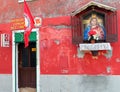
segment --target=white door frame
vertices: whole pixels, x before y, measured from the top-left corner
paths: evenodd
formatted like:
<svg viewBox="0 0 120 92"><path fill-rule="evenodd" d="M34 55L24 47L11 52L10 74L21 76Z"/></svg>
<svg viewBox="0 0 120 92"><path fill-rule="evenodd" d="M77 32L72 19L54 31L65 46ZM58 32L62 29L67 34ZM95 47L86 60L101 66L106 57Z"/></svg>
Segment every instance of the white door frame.
<svg viewBox="0 0 120 92"><path fill-rule="evenodd" d="M18 44L15 43L15 33L20 33L25 31L23 30L15 30L13 31L12 32L12 89L13 91L11 92L19 92L18 85ZM36 65L37 63L36 68L36 74L37 74L36 78L37 76L36 81L36 92L40 92L40 57L39 59L40 55L40 46L39 48L40 44L39 39L40 39L39 32L39 28L34 28L36 29L32 29L32 33L34 30L36 33L37 40L36 43L36 50L37 48L36 52L37 50L36 55L37 56L36 59L37 60L36 63L37 61Z"/></svg>

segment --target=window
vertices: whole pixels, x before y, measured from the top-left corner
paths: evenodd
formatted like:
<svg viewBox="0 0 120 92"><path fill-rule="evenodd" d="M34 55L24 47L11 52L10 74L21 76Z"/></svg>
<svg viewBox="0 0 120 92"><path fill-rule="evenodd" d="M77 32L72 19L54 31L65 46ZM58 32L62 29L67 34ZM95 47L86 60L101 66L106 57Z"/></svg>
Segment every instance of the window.
<svg viewBox="0 0 120 92"><path fill-rule="evenodd" d="M94 19L98 22L96 23L102 28L99 28L100 33L95 36L97 40L98 38L101 43L101 41L104 42L116 42L118 40L117 25L117 16L116 9L112 7L111 7L101 4L95 2L91 2L89 3L83 7L73 12L73 17L72 15L71 20L72 36L72 40L73 44L77 44L82 43L88 41L89 37L88 34L90 35L90 32L88 30L90 26L91 28L90 23L91 25L91 20ZM92 32L91 32L92 34L94 33ZM89 33L87 33L88 31ZM94 34L96 34L95 32Z"/></svg>

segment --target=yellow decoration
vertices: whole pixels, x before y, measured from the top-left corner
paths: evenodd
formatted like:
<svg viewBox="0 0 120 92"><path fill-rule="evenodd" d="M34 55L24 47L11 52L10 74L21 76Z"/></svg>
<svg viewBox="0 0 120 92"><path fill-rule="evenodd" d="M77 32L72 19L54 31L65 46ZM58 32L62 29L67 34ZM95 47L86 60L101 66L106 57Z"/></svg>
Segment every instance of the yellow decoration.
<svg viewBox="0 0 120 92"><path fill-rule="evenodd" d="M96 15L97 14L92 14L90 18L85 20L83 20L83 24L89 24L90 23L90 19L93 18L97 18L98 19L98 23L101 24L103 24L103 20Z"/></svg>
<svg viewBox="0 0 120 92"><path fill-rule="evenodd" d="M32 51L36 51L36 48L32 48Z"/></svg>

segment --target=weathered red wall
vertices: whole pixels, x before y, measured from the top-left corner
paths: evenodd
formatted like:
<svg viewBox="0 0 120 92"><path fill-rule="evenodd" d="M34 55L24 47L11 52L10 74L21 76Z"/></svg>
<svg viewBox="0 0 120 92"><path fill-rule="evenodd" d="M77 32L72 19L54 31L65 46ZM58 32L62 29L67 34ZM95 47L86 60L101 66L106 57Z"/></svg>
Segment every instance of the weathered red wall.
<svg viewBox="0 0 120 92"><path fill-rule="evenodd" d="M28 2L29 7L33 16L37 16L42 15L44 17L51 17L62 16L69 15L74 11L90 1L95 1L99 2L103 4L109 5L118 8L116 9L120 9L120 1L118 0L35 0L31 2ZM10 22L11 19L15 18L19 18L23 17L23 3L18 3L18 0L0 0L0 23L6 23Z"/></svg>
<svg viewBox="0 0 120 92"><path fill-rule="evenodd" d="M107 58L101 53L98 57L98 59L93 59L91 55L92 54L87 53L84 58L78 58L77 55L77 46L73 45L71 41L71 30L68 26L68 28L63 28L59 29L54 27L62 24L67 25L71 24L70 23L70 17L64 17L64 16L62 17L54 18L43 20L46 21L41 28L40 35L41 33L41 40L40 44L41 54L41 73L44 74L93 74L91 75L98 74L106 74L104 75L113 74L120 74L120 46L119 48L120 40L120 36L118 36L118 42L114 43L111 43L111 45L113 49L112 56L111 58ZM119 25L120 19L119 14L120 16L120 12L119 10L117 11L118 17L118 34L120 34L119 29L120 31L120 23ZM64 21L64 23L61 23L61 21ZM60 20L61 20L59 23L57 22ZM51 25L53 26L48 26Z"/></svg>
<svg viewBox="0 0 120 92"><path fill-rule="evenodd" d="M111 44L113 48L113 53L112 58L108 59L105 56L101 55L96 59L92 59L91 55L86 53L85 58L78 58L77 55L77 46L73 45L71 40L72 38L70 24L70 14L75 10L83 5L87 3L92 0L41 0L36 0L32 2L28 2L29 7L33 16L38 16L42 15L43 19L43 23L40 29L40 50L41 74L120 74L120 34L118 42L114 43ZM3 33L9 33L11 38L10 42L10 46L11 47L7 48L0 47L0 72L1 74L5 73L10 74L12 73L12 62L12 37L10 27L10 23L11 19L15 18L19 18L23 17L23 3L18 3L17 0L0 0L0 24L0 34ZM118 18L118 33L119 35L120 33L120 7L119 0L112 1L110 0L94 0L102 3L108 5L110 5L117 8Z"/></svg>
<svg viewBox="0 0 120 92"><path fill-rule="evenodd" d="M10 34L10 47L1 47L1 44L0 47L0 73L3 74L9 74L10 73L11 75L12 71L12 39L11 35L12 37L10 29L10 24L1 24L0 27L0 34L1 34L5 33ZM1 39L0 41L1 43Z"/></svg>
<svg viewBox="0 0 120 92"><path fill-rule="evenodd" d="M113 46L113 51L112 56L111 58L107 58L101 53L98 57L98 59L93 59L91 54L87 53L84 58L78 58L77 55L77 46L72 44L71 39L72 38L71 33L71 28L69 28L70 22L70 16L66 17L62 16L64 17L52 18L44 20L45 22L41 28L40 31L41 39L40 44L41 56L41 73L44 74L93 74L91 75L98 74L120 74L119 69L120 71L119 63L120 65L120 55L119 57L120 51L119 46L120 40L117 40L119 41L115 43L111 43L112 48ZM62 24L67 25L67 28L63 28L59 29L55 27L56 26L60 25ZM63 23L57 22L60 20L65 22ZM118 18L118 25L120 20L119 17ZM118 16L119 16L120 12L119 10L118 12ZM54 24L55 26L53 26Z"/></svg>

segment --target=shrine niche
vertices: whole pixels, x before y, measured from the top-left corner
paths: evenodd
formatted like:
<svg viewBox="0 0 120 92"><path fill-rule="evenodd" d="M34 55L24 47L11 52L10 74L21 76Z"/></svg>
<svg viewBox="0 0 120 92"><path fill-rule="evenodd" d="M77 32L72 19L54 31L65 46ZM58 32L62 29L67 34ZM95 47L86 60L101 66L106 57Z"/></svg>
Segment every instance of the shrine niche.
<svg viewBox="0 0 120 92"><path fill-rule="evenodd" d="M88 52L89 52L93 55L91 56L98 58L98 56L102 50L102 54L107 57L105 58L110 58L112 55L112 48L110 44L112 42L116 42L118 40L117 25L117 15L116 8L112 7L96 2L90 1L92 2L90 2L79 9L78 9L72 13L71 21L72 35L72 43L78 46L78 57L82 57L83 58L85 53Z"/></svg>

